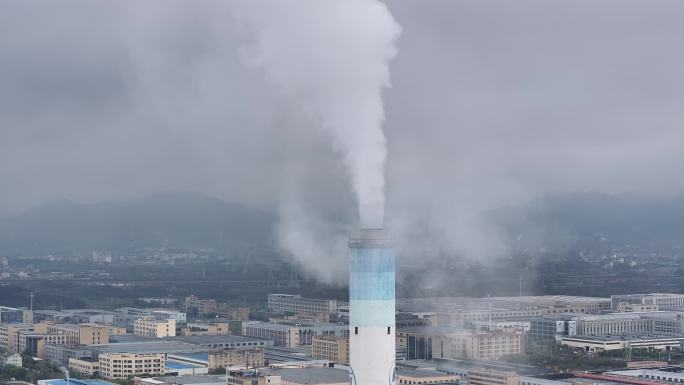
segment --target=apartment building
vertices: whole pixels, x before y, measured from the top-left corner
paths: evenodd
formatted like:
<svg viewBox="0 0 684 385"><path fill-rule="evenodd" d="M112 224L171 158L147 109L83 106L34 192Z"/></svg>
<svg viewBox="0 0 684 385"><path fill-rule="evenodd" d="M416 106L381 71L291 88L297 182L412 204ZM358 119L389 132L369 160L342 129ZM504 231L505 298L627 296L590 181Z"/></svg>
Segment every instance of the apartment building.
<svg viewBox="0 0 684 385"><path fill-rule="evenodd" d="M93 376L99 373L99 360L92 358L70 358L68 361L68 368L76 372L84 375Z"/></svg>
<svg viewBox="0 0 684 385"><path fill-rule="evenodd" d="M433 338L433 348L432 357L437 358L468 359L479 359L483 360L496 359L502 356L512 354L517 354L524 351L524 332L520 330L510 331L495 330L490 332L485 332L475 331L469 332L453 333Z"/></svg>
<svg viewBox="0 0 684 385"><path fill-rule="evenodd" d="M134 325L134 335L147 336L158 338L162 338L172 336L176 336L176 322L174 319L160 320L152 316L140 318L135 320Z"/></svg>
<svg viewBox="0 0 684 385"><path fill-rule="evenodd" d="M326 336L315 336L312 340L312 357L315 359L327 360L333 362L347 364L349 363L349 339L344 337Z"/></svg>
<svg viewBox="0 0 684 385"><path fill-rule="evenodd" d="M157 376L165 374L166 355L162 353L148 353L144 354L132 353L104 353L99 355L98 359L99 363L99 374L103 377L109 379L121 379L130 378L134 376Z"/></svg>
<svg viewBox="0 0 684 385"><path fill-rule="evenodd" d="M468 385L519 385L519 376L514 372L507 372L484 369L471 369L468 373Z"/></svg>

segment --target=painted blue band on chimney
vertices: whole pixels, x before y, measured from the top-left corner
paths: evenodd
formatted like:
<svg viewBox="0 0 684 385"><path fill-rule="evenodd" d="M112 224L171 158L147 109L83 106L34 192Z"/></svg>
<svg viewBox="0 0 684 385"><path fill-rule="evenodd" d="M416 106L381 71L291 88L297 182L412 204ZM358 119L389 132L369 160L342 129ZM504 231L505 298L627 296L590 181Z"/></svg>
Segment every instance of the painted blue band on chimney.
<svg viewBox="0 0 684 385"><path fill-rule="evenodd" d="M395 280L395 258L393 250L387 247L364 247L364 245L359 245L350 248L350 286L349 290L350 300L350 325L361 326L373 326L386 327L394 324Z"/></svg>

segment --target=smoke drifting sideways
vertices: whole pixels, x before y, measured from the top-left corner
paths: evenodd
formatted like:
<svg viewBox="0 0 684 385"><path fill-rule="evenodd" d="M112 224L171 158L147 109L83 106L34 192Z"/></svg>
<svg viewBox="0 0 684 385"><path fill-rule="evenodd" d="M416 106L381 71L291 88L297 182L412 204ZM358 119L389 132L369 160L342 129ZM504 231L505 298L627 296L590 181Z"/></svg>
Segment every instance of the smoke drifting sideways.
<svg viewBox="0 0 684 385"><path fill-rule="evenodd" d="M230 10L248 41L242 48L242 58L247 65L262 70L268 81L293 100L308 118L317 126L329 134L346 167L357 202L361 227L378 228L383 226L385 201L385 165L387 154L386 139L382 130L382 124L385 118L382 97L382 88L390 86L389 61L398 53L394 44L402 30L383 3L375 0L348 0L344 1L306 0L272 2L259 0L230 1ZM284 222L298 226L285 218Z"/></svg>

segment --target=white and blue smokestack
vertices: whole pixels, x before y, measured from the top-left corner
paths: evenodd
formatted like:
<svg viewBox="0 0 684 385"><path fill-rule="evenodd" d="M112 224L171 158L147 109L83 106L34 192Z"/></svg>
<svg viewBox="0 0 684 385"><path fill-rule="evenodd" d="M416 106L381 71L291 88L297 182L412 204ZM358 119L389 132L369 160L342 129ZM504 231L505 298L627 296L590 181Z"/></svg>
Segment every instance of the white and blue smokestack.
<svg viewBox="0 0 684 385"><path fill-rule="evenodd" d="M350 253L350 275L349 290L350 308L350 364L352 371L352 385L381 385L395 384L395 255L381 229L362 229L359 238L352 238L349 243Z"/></svg>

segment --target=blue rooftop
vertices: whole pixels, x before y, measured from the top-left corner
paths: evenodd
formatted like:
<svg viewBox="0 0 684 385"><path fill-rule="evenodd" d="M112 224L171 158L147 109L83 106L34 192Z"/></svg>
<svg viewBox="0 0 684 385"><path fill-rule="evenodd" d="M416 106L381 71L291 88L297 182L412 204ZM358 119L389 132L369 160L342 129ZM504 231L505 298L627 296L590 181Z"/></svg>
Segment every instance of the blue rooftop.
<svg viewBox="0 0 684 385"><path fill-rule="evenodd" d="M185 364L183 363L171 361L167 361L166 364L166 368L171 369L191 369L197 367L196 365Z"/></svg>
<svg viewBox="0 0 684 385"><path fill-rule="evenodd" d="M48 380L48 384L53 385L117 385L108 381L93 379L84 380L82 379L72 379L68 382L64 379L56 379L52 380Z"/></svg>
<svg viewBox="0 0 684 385"><path fill-rule="evenodd" d="M172 354L179 357L184 357L189 359L200 360L206 362L208 362L208 353L206 352L197 352L193 353L178 353Z"/></svg>

